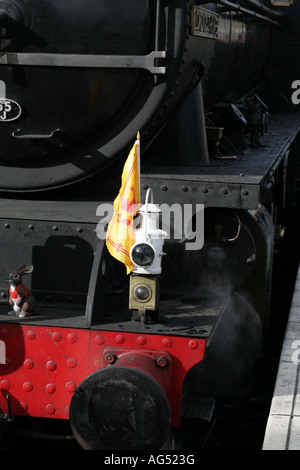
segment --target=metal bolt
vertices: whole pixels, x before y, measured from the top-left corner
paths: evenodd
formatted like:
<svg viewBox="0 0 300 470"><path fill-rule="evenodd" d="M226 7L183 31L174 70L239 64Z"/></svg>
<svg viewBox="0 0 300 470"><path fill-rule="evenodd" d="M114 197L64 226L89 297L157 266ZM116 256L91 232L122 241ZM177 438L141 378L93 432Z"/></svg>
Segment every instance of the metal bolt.
<svg viewBox="0 0 300 470"><path fill-rule="evenodd" d="M156 360L157 367L158 366L162 368L166 367L168 363L168 359L167 358L163 356L159 356Z"/></svg>
<svg viewBox="0 0 300 470"><path fill-rule="evenodd" d="M111 353L106 353L105 355L105 359L108 364L114 364L116 362L117 358L117 356Z"/></svg>

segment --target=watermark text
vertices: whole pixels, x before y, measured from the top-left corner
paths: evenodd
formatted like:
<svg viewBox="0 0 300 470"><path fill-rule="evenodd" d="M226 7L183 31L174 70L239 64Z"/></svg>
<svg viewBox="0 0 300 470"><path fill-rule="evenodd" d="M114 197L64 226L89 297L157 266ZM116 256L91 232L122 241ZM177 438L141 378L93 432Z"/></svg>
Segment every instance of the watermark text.
<svg viewBox="0 0 300 470"><path fill-rule="evenodd" d="M0 364L6 364L6 346L4 342L5 341L0 340Z"/></svg>
<svg viewBox="0 0 300 470"><path fill-rule="evenodd" d="M184 241L186 250L198 250L202 248L204 243L204 204L188 204L180 205L178 202L171 205L163 204L158 206L161 212L159 219L159 228L165 231L168 236L164 239ZM114 214L114 208L112 204L106 203L99 205L95 214L102 219L97 223L96 233L98 238L102 240L106 238L107 227ZM138 215L132 222L127 224L128 230L125 232L127 237L132 236L132 231L136 230L140 225L141 221L141 215ZM129 220L118 214L116 216L118 223L124 223Z"/></svg>
<svg viewBox="0 0 300 470"><path fill-rule="evenodd" d="M291 96L291 100L294 105L299 105L300 103L300 80L296 80L292 82L291 88L296 91L294 91Z"/></svg>

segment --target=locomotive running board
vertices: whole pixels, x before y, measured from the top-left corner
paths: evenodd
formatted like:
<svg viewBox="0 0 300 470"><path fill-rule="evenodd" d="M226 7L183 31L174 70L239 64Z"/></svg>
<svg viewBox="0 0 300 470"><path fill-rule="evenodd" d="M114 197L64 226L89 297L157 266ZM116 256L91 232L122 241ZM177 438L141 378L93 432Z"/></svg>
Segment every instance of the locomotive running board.
<svg viewBox="0 0 300 470"><path fill-rule="evenodd" d="M155 65L156 59L163 59L167 56L165 51L153 51L146 55L130 55L126 56L120 55L96 55L74 54L33 53L5 53L0 56L0 65L36 66L41 67L69 67L92 68L125 68L129 69L140 68L145 69L154 74L166 74L166 67Z"/></svg>
<svg viewBox="0 0 300 470"><path fill-rule="evenodd" d="M212 158L208 164L199 163L198 166L182 165L179 171L174 165L164 166L154 166L150 164L144 164L141 176L142 199L148 187L152 188L158 204L173 204L179 200L182 207L186 204L204 204L205 208L214 207L238 208L242 209L255 210L267 200L275 182L275 175L280 169L286 179L287 164L292 158L292 146L300 132L300 117L298 113L293 112L270 117L269 130L267 134L263 135L259 146L248 148L235 159L231 160L220 160ZM298 158L294 154L293 159Z"/></svg>

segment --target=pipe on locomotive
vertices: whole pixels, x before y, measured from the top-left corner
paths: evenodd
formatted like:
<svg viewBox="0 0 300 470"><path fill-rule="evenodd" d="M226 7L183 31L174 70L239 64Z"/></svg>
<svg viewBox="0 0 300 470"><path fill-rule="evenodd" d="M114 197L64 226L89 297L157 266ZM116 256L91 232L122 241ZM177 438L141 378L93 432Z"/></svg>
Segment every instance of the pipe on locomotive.
<svg viewBox="0 0 300 470"><path fill-rule="evenodd" d="M257 10L266 14L270 16L271 17L283 18L284 17L284 13L281 11L275 10L268 7L261 1L257 0L243 0L243 2Z"/></svg>
<svg viewBox="0 0 300 470"><path fill-rule="evenodd" d="M250 6L261 13L264 13L271 17L276 18L283 18L285 14L281 11L272 9L265 5L262 1L256 0L242 0L242 3L244 3ZM207 3L205 0L202 0L197 3L199 5ZM215 3L222 3L222 0L212 0L214 4ZM240 1L239 3L235 3L236 6L240 5Z"/></svg>
<svg viewBox="0 0 300 470"><path fill-rule="evenodd" d="M280 19L284 17L284 14L280 11L275 11L255 0L244 0L244 3L252 7L255 10L250 10L244 7L239 3L235 3L228 0L213 0L213 3L223 5L231 10L237 11L243 13L247 15L255 18L278 26L279 24L274 18ZM208 2L202 1L198 4L204 4Z"/></svg>

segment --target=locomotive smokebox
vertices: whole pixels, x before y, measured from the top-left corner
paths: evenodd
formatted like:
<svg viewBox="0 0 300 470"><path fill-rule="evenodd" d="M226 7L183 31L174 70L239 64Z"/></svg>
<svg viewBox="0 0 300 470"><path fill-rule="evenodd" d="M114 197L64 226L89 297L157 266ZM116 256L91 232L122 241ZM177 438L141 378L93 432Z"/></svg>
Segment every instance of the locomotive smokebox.
<svg viewBox="0 0 300 470"><path fill-rule="evenodd" d="M169 402L166 394L168 379L168 369L170 365L167 357L158 356L154 358L147 354L117 353L108 350L104 355L108 362L120 364L122 367L113 364L90 375L79 385L73 396L70 407L70 421L72 430L76 438L82 447L87 450L103 450L107 449L134 450L159 449L164 444L169 431L171 420L171 414ZM122 366L122 364L128 364L129 366Z"/></svg>
<svg viewBox="0 0 300 470"><path fill-rule="evenodd" d="M5 38L0 59L0 98L3 108L0 112L1 133L0 176L0 189L6 191L28 192L64 186L83 179L104 169L112 159L120 158L126 154L138 127L142 134L144 144L151 141L179 107L190 88L191 81L197 81L199 65L197 59L202 56L196 36L191 37L186 48L189 4L186 0L170 1L131 0L130 6L123 0L77 0L71 3L67 0L9 0L2 0L0 4L0 35ZM14 102L20 112L14 112Z"/></svg>

